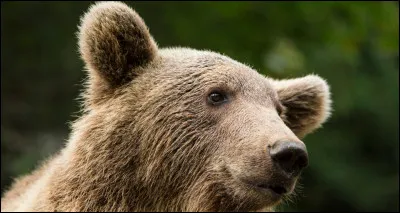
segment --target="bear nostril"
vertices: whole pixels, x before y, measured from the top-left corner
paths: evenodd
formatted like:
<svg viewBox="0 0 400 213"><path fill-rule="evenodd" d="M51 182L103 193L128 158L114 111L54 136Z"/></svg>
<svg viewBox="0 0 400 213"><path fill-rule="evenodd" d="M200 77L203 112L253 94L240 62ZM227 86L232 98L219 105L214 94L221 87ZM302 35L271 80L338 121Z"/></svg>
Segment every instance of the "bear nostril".
<svg viewBox="0 0 400 213"><path fill-rule="evenodd" d="M293 150L286 150L288 151L281 152L274 155L271 157L276 161L283 162L287 162L291 161L294 155L292 151Z"/></svg>
<svg viewBox="0 0 400 213"><path fill-rule="evenodd" d="M307 167L308 165L308 158L306 153L304 153L300 155L297 158L297 162L295 162L295 166L296 165L302 169L303 168Z"/></svg>
<svg viewBox="0 0 400 213"><path fill-rule="evenodd" d="M293 176L297 176L300 171L308 165L308 155L305 147L302 143L284 141L280 141L275 144L270 150L270 154L273 161L282 169L287 173L291 174Z"/></svg>

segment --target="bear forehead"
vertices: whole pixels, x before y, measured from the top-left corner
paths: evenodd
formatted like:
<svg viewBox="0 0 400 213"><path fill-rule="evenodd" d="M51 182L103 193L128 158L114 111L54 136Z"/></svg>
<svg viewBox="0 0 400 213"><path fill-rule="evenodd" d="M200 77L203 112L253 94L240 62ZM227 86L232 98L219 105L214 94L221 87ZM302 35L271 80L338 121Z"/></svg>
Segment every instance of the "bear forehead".
<svg viewBox="0 0 400 213"><path fill-rule="evenodd" d="M242 90L244 92L260 93L264 95L272 96L276 96L276 93L268 79L250 67L228 57L212 51L204 50L198 50L187 48L164 48L159 50L159 54L158 67L164 75L171 76L175 76L179 79L185 79L181 76L191 76L193 80L196 77L208 83L212 82L216 84L224 84L234 89ZM256 94L247 94L251 96Z"/></svg>

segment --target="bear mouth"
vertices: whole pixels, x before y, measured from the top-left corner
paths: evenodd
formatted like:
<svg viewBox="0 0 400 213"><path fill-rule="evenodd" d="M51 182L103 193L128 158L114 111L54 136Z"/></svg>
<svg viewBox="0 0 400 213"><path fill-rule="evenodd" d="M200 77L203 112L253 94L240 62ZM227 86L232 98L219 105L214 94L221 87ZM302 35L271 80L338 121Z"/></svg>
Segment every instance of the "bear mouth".
<svg viewBox="0 0 400 213"><path fill-rule="evenodd" d="M259 194L263 195L267 197L273 201L275 201L279 200L284 196L291 193L293 187L294 181L295 180L289 180L283 181L285 180L277 181L262 181L246 180L242 180L240 181L244 183L254 191L255 191Z"/></svg>
<svg viewBox="0 0 400 213"><path fill-rule="evenodd" d="M246 174L235 174L229 169L223 170L228 177L228 179L233 179L235 191L239 190L238 192L242 191L244 193L236 193L244 200L250 205L251 203L251 208L258 209L268 207L272 207L278 205L286 197L292 193L297 182L297 178L289 177L278 174L274 174L266 177L261 177L257 173L256 175Z"/></svg>
<svg viewBox="0 0 400 213"><path fill-rule="evenodd" d="M273 185L263 184L259 184L255 186L259 188L262 190L269 190L279 196L283 195L288 193L288 191L287 187L286 187L282 185Z"/></svg>

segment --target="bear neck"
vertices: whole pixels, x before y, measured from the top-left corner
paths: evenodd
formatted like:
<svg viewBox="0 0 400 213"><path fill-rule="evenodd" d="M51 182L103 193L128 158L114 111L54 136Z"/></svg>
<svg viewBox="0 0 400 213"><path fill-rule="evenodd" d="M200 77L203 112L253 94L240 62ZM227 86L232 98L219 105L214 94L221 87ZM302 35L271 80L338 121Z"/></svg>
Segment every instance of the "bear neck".
<svg viewBox="0 0 400 213"><path fill-rule="evenodd" d="M159 169L160 165L172 163L169 158L161 159L150 165L142 156L140 144L141 131L135 130L137 138L133 136L128 141L124 141L125 135L132 135L126 132L126 126L130 125L130 129L137 129L134 125L111 121L105 118L98 119L99 116L86 115L79 120L74 125L80 128L74 128L67 146L61 154L62 164L57 165L51 182L52 188L49 198L53 203L54 209L60 211L67 211L71 210L78 211L204 211L220 209L220 200L212 199L216 192L215 184L208 184L208 177L199 170L193 170L190 174L186 171L175 171L175 173L181 176L165 174L169 169Z"/></svg>

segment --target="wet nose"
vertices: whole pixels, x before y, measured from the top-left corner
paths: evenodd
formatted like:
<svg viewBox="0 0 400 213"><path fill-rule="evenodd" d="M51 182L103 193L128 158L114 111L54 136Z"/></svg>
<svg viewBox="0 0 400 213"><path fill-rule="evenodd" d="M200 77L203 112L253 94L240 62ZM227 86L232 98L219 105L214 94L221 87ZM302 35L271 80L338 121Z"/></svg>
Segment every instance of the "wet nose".
<svg viewBox="0 0 400 213"><path fill-rule="evenodd" d="M270 154L273 161L276 164L283 170L287 173L292 176L297 176L301 171L304 168L308 165L308 156L306 148L304 144L302 143L290 141L279 141L273 145L270 149Z"/></svg>

